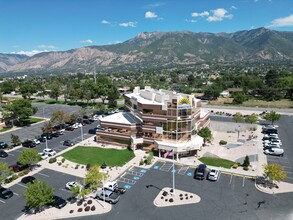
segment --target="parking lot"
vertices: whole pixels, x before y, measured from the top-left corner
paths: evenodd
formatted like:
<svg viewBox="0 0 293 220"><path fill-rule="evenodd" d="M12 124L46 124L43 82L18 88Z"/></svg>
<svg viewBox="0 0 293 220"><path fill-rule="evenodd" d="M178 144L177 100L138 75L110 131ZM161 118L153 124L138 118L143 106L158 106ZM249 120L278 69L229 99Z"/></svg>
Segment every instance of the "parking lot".
<svg viewBox="0 0 293 220"><path fill-rule="evenodd" d="M156 207L153 202L160 190L165 187L172 187L172 163L168 163L158 162L149 170L142 175L121 198L119 202L114 205L111 212L98 216L79 217L78 219L123 219L133 220L142 219L172 219L177 220L204 219L291 219L293 208L292 193L273 195L263 193L257 190L252 179L248 179L238 176L234 176L221 174L219 180L215 182L204 180L200 181L193 178L194 168L191 167L175 166L175 188L197 194L201 199L200 203L180 206L173 206L161 208ZM151 185L154 187L145 187ZM186 170L182 172L179 171Z"/></svg>
<svg viewBox="0 0 293 220"><path fill-rule="evenodd" d="M293 183L293 145L292 147L293 139L293 116L283 115L282 114L281 120L275 123L278 127L278 133L280 138L282 142L282 147L284 150L284 155L283 157L269 156L267 158L269 164L276 163L282 165L284 168L285 173L286 171L287 177L286 182Z"/></svg>
<svg viewBox="0 0 293 220"><path fill-rule="evenodd" d="M9 199L5 200L0 198L0 211L2 218L0 219L12 220L16 219L21 215L26 203L23 194L24 190L28 187L26 185L20 182L21 178L19 178L19 182L14 185L9 189L13 191L14 196ZM81 178L62 173L47 169L45 169L40 172L33 175L36 179L45 181L50 186L54 187L54 194L59 196L65 199L69 198L72 195L70 191L65 189L65 184L70 181L81 181Z"/></svg>

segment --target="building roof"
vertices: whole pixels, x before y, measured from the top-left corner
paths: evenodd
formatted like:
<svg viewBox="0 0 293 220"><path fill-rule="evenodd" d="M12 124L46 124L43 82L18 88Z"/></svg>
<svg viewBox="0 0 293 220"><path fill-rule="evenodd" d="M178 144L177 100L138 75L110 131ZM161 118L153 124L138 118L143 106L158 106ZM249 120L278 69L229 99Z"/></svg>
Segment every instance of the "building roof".
<svg viewBox="0 0 293 220"><path fill-rule="evenodd" d="M151 100L144 98L139 94L129 93L130 94L126 94L124 95L130 98L134 98L136 99L138 103L144 104L155 105L163 105L164 103L159 102Z"/></svg>
<svg viewBox="0 0 293 220"><path fill-rule="evenodd" d="M117 113L104 117L100 120L102 122L106 122L122 124L126 124L130 125L132 124L136 124L140 123L140 121L132 116L130 113L126 112L121 112Z"/></svg>

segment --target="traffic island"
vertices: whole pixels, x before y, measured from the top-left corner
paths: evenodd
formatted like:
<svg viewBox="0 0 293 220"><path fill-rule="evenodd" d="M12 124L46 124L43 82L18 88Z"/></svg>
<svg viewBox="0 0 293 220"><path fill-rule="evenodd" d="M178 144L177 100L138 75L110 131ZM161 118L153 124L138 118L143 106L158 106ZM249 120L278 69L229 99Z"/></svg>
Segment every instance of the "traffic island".
<svg viewBox="0 0 293 220"><path fill-rule="evenodd" d="M176 206L179 205L194 204L200 202L201 199L200 198L198 195L188 192L176 189L175 188L175 193L174 193L172 188L166 187L164 188L163 188L157 196L154 201L154 205L158 207Z"/></svg>

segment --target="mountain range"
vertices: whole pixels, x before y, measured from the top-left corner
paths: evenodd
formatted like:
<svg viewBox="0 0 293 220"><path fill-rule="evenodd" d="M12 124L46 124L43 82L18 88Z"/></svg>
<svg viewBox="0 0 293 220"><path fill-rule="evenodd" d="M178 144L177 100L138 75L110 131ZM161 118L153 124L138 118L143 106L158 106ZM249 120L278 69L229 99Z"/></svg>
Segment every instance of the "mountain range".
<svg viewBox="0 0 293 220"><path fill-rule="evenodd" d="M169 32L144 32L139 34L135 37L122 43L102 46L90 46L64 51L43 52L30 57L25 55L7 54L0 54L0 73L43 73L74 72L93 71L94 67L99 71L109 71L166 68L178 66L189 66L203 63L216 62L265 61L293 61L293 32L284 32L272 30L264 28L257 29L240 31L232 33L210 33L185 31Z"/></svg>

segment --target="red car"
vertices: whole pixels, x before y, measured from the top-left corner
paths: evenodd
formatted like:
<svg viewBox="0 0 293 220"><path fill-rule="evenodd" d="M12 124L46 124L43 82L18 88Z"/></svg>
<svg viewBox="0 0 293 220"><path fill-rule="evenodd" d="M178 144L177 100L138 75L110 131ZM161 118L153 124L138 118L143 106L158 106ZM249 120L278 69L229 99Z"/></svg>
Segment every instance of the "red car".
<svg viewBox="0 0 293 220"><path fill-rule="evenodd" d="M9 166L14 172L19 172L28 168L29 168L29 165L28 164L22 165L18 164L14 164Z"/></svg>
<svg viewBox="0 0 293 220"><path fill-rule="evenodd" d="M65 130L67 131L71 131L75 130L72 126L68 126Z"/></svg>

